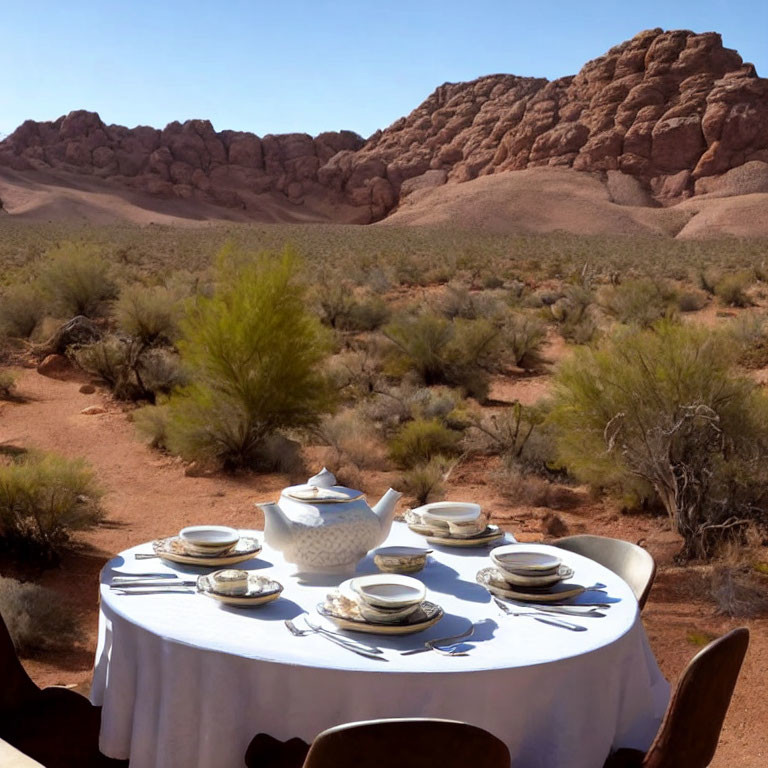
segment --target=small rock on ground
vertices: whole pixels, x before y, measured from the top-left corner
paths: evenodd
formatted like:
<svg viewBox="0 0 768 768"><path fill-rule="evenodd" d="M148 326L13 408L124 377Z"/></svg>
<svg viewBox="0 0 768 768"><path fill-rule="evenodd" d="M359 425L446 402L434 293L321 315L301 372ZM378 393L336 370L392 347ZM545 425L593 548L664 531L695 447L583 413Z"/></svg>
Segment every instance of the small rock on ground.
<svg viewBox="0 0 768 768"><path fill-rule="evenodd" d="M83 394L91 394L95 393L96 389L94 385L90 384L84 384L79 388L79 392Z"/></svg>
<svg viewBox="0 0 768 768"><path fill-rule="evenodd" d="M71 372L71 366L68 360L65 356L58 354L50 354L41 361L37 368L38 373L42 375L50 378L63 380L67 378Z"/></svg>
<svg viewBox="0 0 768 768"><path fill-rule="evenodd" d="M93 415L102 414L106 412L104 408L100 406L93 405L85 408L81 410L81 414L86 415Z"/></svg>

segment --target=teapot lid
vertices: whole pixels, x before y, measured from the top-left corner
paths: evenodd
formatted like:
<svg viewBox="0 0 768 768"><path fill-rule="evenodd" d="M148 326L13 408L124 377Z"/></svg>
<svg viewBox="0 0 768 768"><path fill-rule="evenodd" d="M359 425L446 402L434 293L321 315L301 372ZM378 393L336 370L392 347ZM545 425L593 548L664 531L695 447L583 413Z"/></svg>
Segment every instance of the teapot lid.
<svg viewBox="0 0 768 768"><path fill-rule="evenodd" d="M286 496L296 501L314 503L341 503L360 499L364 494L360 491L336 485L336 477L324 466L321 471L312 477L304 484L288 487L282 493Z"/></svg>

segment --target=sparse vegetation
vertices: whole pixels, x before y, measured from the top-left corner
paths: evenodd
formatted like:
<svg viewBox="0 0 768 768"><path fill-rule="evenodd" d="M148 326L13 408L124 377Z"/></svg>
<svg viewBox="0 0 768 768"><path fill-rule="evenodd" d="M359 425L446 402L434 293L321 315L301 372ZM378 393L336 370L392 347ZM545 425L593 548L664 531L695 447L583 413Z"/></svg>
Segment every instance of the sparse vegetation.
<svg viewBox="0 0 768 768"><path fill-rule="evenodd" d="M226 248L219 257L216 291L211 298L198 297L181 324L182 340L178 343L183 362L190 373L190 383L172 393L168 401L167 443L170 450L190 460L219 463L226 468L264 465L270 458L263 454L267 439L281 429L314 426L333 403L331 389L319 369L329 348L318 321L306 309L304 287L298 282L295 258L287 251L279 258L267 255L253 257Z"/></svg>
<svg viewBox="0 0 768 768"><path fill-rule="evenodd" d="M0 369L0 400L10 400L15 398L14 392L16 387L16 377L11 372Z"/></svg>
<svg viewBox="0 0 768 768"><path fill-rule="evenodd" d="M554 420L559 428L558 448L561 461L576 476L598 486L629 487L635 477L653 488L684 542L682 557L709 557L723 541L743 535L750 524L766 525L768 505L765 468L768 451L768 399L749 381L733 373L734 348L727 335L665 321L648 330L620 329L595 350L580 348L556 374Z"/></svg>
<svg viewBox="0 0 768 768"><path fill-rule="evenodd" d="M102 518L99 503L101 493L91 469L81 460L67 458L53 454L28 453L0 464L0 541L4 546L36 553L52 559L67 541L72 532L93 527Z"/></svg>
<svg viewBox="0 0 768 768"><path fill-rule="evenodd" d="M4 290L0 298L0 336L4 335L17 338L29 338L45 314L44 298L40 290L34 285L23 283L10 286Z"/></svg>
<svg viewBox="0 0 768 768"><path fill-rule="evenodd" d="M405 424L390 442L390 455L393 461L399 466L406 469L411 469L419 465L427 464L431 459L439 456L448 457L456 454L460 437L459 433L447 427L436 419L429 420L418 418Z"/></svg>
<svg viewBox="0 0 768 768"><path fill-rule="evenodd" d="M714 293L717 297L724 305L732 307L749 307L752 303L746 292L747 289L753 280L752 275L748 272L740 272L735 274L728 274L724 276L718 281L714 287Z"/></svg>
<svg viewBox="0 0 768 768"><path fill-rule="evenodd" d="M177 292L162 286L148 287L130 284L122 289L114 308L114 317L119 330L147 345L160 341L170 342L176 338L178 321L183 311L183 297Z"/></svg>
<svg viewBox="0 0 768 768"><path fill-rule="evenodd" d="M16 650L22 656L30 656L38 652L71 649L80 637L74 615L55 593L48 589L32 583L24 583L14 579L0 576L0 612L7 627Z"/></svg>
<svg viewBox="0 0 768 768"><path fill-rule="evenodd" d="M636 325L645 328L664 317L669 317L677 308L677 297L675 292L666 282L648 278L627 281L604 289L601 296L601 305L606 312L616 318L620 323Z"/></svg>
<svg viewBox="0 0 768 768"><path fill-rule="evenodd" d="M40 272L39 281L42 289L48 297L53 310L61 316L84 315L90 317L99 312L104 301L114 298L116 294L116 285L112 277L112 267L95 246L71 242L60 246L50 253Z"/></svg>
<svg viewBox="0 0 768 768"><path fill-rule="evenodd" d="M427 462L418 464L407 470L401 475L399 484L405 494L414 499L416 505L422 505L438 499L443 495L445 482L453 465L450 460L443 456L435 456Z"/></svg>

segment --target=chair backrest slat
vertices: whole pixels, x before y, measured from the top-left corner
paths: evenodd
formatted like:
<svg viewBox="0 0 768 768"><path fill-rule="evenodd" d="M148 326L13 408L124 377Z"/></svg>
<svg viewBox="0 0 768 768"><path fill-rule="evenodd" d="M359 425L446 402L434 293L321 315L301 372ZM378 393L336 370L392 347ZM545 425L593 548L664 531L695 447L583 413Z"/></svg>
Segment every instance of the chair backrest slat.
<svg viewBox="0 0 768 768"><path fill-rule="evenodd" d="M444 768L510 768L510 756L506 745L484 729L458 721L426 719L396 719L353 723L326 730L314 740L304 764L304 768L413 768L437 766Z"/></svg>
<svg viewBox="0 0 768 768"><path fill-rule="evenodd" d="M642 764L644 768L706 768L714 756L723 724L749 642L749 630L740 627L714 641L696 655L687 666L677 686L660 729Z"/></svg>
<svg viewBox="0 0 768 768"><path fill-rule="evenodd" d="M645 606L655 575L656 567L653 557L644 549L627 541L594 535L577 535L558 539L552 543L556 546L589 557L614 572L627 582L632 589L641 609Z"/></svg>

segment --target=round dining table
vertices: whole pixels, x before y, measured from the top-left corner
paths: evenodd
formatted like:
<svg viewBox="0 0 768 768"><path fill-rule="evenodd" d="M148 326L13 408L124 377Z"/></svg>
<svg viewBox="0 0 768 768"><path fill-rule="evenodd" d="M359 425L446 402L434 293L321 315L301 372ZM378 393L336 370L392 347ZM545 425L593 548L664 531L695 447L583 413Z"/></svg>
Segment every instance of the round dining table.
<svg viewBox="0 0 768 768"><path fill-rule="evenodd" d="M560 617L586 628L577 632L527 616L506 615L476 580L477 571L491 565L488 548L450 548L435 545L424 570L414 575L427 587L427 599L441 606L446 614L436 625L420 633L401 636L347 634L384 650L377 660L361 656L313 632L299 637L288 631L286 619L305 627L302 614L332 629L316 612L332 585L300 583L280 553L265 545L256 558L237 566L267 575L285 586L279 599L256 608L236 608L199 593L120 594L109 587L115 573L170 572L188 580L211 570L135 558L135 553L152 553L151 541L127 550L108 562L101 574L99 633L91 700L103 708L99 747L108 756L130 760L130 768L242 768L247 745L259 731L283 740L298 736L309 743L322 730L342 723L386 717L435 717L466 721L489 730L508 745L515 765L531 768L599 768L613 747L648 749L668 702L669 689L651 652L632 590L619 576L594 561L570 552L554 549L575 572L570 581L586 586L604 584L604 592L588 591L573 599L574 603L608 603L601 617ZM473 625L474 633L457 647L467 655L448 656L432 650L404 656L401 651L421 649L427 640L460 634ZM395 522L385 545L425 545L424 538ZM377 572L370 554L358 565L357 574ZM545 545L526 544L526 548L554 551ZM514 609L547 618L528 607Z"/></svg>

